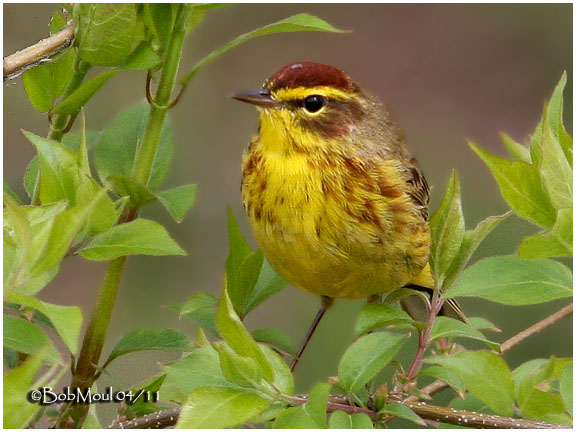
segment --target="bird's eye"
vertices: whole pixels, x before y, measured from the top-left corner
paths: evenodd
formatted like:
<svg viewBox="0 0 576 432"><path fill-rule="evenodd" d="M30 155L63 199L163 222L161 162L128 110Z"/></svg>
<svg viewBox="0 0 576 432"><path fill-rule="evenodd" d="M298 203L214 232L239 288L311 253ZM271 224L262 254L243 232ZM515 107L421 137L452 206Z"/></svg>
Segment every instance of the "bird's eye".
<svg viewBox="0 0 576 432"><path fill-rule="evenodd" d="M313 113L318 112L321 108L325 106L327 101L325 97L318 95L311 95L313 96L308 96L304 101L304 107L308 112Z"/></svg>

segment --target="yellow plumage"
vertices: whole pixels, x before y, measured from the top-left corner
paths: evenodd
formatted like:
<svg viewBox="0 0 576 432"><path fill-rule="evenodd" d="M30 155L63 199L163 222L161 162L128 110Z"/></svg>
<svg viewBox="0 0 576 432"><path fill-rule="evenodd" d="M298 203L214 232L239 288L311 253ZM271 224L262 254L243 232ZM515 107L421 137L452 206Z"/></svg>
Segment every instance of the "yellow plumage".
<svg viewBox="0 0 576 432"><path fill-rule="evenodd" d="M244 154L242 196L255 237L272 266L289 282L309 292L333 298L361 298L390 291L409 283L421 273L428 260L430 235L427 220L427 187L417 168L413 164L394 125L391 130L384 130L388 119L363 115L361 122L338 125L349 129L338 133L331 133L331 124L321 125L326 131L309 124L317 119L304 111L265 106L260 108L260 130ZM352 102L366 112L379 108L379 115L383 108L369 96L354 95L326 86L283 88L272 94L276 102L302 100L311 95L320 95L330 100L342 103ZM434 286L429 271L425 271L417 283ZM417 201L419 192L423 196L424 202Z"/></svg>

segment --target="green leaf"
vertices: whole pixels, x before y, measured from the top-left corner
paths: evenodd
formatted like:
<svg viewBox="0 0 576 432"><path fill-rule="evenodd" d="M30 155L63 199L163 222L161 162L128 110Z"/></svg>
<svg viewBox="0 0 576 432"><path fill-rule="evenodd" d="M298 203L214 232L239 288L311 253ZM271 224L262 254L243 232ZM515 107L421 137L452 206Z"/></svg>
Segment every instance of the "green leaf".
<svg viewBox="0 0 576 432"><path fill-rule="evenodd" d="M23 181L24 189L31 200L33 198L36 181L39 171L39 161L37 156L34 157L27 166Z"/></svg>
<svg viewBox="0 0 576 432"><path fill-rule="evenodd" d="M437 210L432 216L430 220L431 235L432 245L430 259L430 263L438 286L442 286L446 274L452 262L456 256L461 246L464 235L464 221L461 204L460 195L460 186L457 174L453 172L443 199Z"/></svg>
<svg viewBox="0 0 576 432"><path fill-rule="evenodd" d="M53 280L58 273L60 268L59 265L55 265L54 267L36 277L30 277L26 278L22 281L18 281L18 283L10 285L11 284L5 284L5 288L10 289L17 293L29 296L37 294L39 292L47 285Z"/></svg>
<svg viewBox="0 0 576 432"><path fill-rule="evenodd" d="M287 284L287 283L271 266L266 258L264 257L258 278L253 288L249 294L245 305L244 312L246 314L250 312L267 299L274 294L282 290Z"/></svg>
<svg viewBox="0 0 576 432"><path fill-rule="evenodd" d="M18 264L17 259L18 252L16 246L13 241L9 237L5 231L3 239L3 283L4 289L9 289L12 285L13 281L16 277L16 273L15 270Z"/></svg>
<svg viewBox="0 0 576 432"><path fill-rule="evenodd" d="M24 85L28 98L36 110L40 112L44 112L49 111L56 99L62 95L74 72L75 51L70 49L55 58L30 69L24 73L23 78Z"/></svg>
<svg viewBox="0 0 576 432"><path fill-rule="evenodd" d="M330 415L329 424L329 429L373 429L372 421L368 415L361 413L350 415L343 411L337 410Z"/></svg>
<svg viewBox="0 0 576 432"><path fill-rule="evenodd" d="M61 30L66 26L66 21L62 14L58 12L54 12L51 18L49 26L51 36L55 34Z"/></svg>
<svg viewBox="0 0 576 432"><path fill-rule="evenodd" d="M438 366L431 366L424 369L419 372L419 376L430 376L441 380L457 392L460 397L464 397L466 386L464 382L455 373L448 369Z"/></svg>
<svg viewBox="0 0 576 432"><path fill-rule="evenodd" d="M138 21L135 4L123 3L114 4L88 3L81 3L74 6L74 21L77 27L76 32L76 39L80 56L87 62L100 66L116 66L125 63L132 50Z"/></svg>
<svg viewBox="0 0 576 432"><path fill-rule="evenodd" d="M89 174L86 157L86 146L80 146L78 153L71 150L57 141L48 140L28 132L24 132L25 136L37 147L40 164L41 176L39 197L43 204L64 200L68 201L71 207L84 205L91 206L88 212L88 221L87 226L83 227L86 234L98 233L107 230L116 222L115 212L113 204L105 192ZM65 217L72 217L77 224L84 225L84 221L78 217L85 217L85 212L79 208L73 208ZM61 228L65 231L70 232L72 228L65 225ZM48 263L44 261L44 268L48 267Z"/></svg>
<svg viewBox="0 0 576 432"><path fill-rule="evenodd" d="M146 70L151 69L157 66L161 63L161 59L145 42L141 42L138 46L130 56L122 67L121 70Z"/></svg>
<svg viewBox="0 0 576 432"><path fill-rule="evenodd" d="M319 383L310 392L309 398L306 404L288 409L279 414L274 422L273 427L277 429L312 429L327 428L326 419L326 408L329 395L330 385L326 383Z"/></svg>
<svg viewBox="0 0 576 432"><path fill-rule="evenodd" d="M447 272L443 286L443 290L445 293L459 276L468 263L474 252L482 242L499 224L510 216L511 212L502 215L489 217L479 223L474 230L469 230L465 231L461 246L457 254L453 260Z"/></svg>
<svg viewBox="0 0 576 432"><path fill-rule="evenodd" d="M535 259L540 258L563 257L571 257L573 254L573 208L567 209L559 209L556 221L551 229L524 238L518 249L518 253L522 258Z"/></svg>
<svg viewBox="0 0 576 432"><path fill-rule="evenodd" d="M455 338L460 337L478 340L486 343L493 350L499 351L499 344L498 344L487 339L481 332L470 326L458 320L447 317L438 316L435 320L430 333L430 340L432 341L436 339L452 337Z"/></svg>
<svg viewBox="0 0 576 432"><path fill-rule="evenodd" d="M267 382L274 382L274 372L272 367L260 348L246 329L235 312L227 291L226 287L223 288L216 320L218 329L224 340L240 355L255 360L259 367L262 375Z"/></svg>
<svg viewBox="0 0 576 432"><path fill-rule="evenodd" d="M269 422L271 420L275 419L285 408L285 403L277 401L278 402L272 402L271 405L259 414L250 420L251 424L256 424Z"/></svg>
<svg viewBox="0 0 576 432"><path fill-rule="evenodd" d="M303 13L295 15L244 34L238 37L217 49L204 58L193 67L191 71L182 78L181 84L186 85L198 71L218 57L232 48L245 42L253 38L269 34L285 32L310 31L337 32L344 32L335 28L328 23L312 15Z"/></svg>
<svg viewBox="0 0 576 432"><path fill-rule="evenodd" d="M402 335L383 331L363 336L354 342L346 351L341 359L338 369L338 375L340 379L340 384L347 392L352 393L358 390L371 379L391 361L399 350L406 340Z"/></svg>
<svg viewBox="0 0 576 432"><path fill-rule="evenodd" d="M80 174L76 159L76 154L71 150L56 141L46 139L25 131L24 134L29 141L36 147L40 162L40 170L42 174L40 185L40 201L44 204L64 200L70 201L71 205L75 205L76 201L76 188L79 182L79 178Z"/></svg>
<svg viewBox="0 0 576 432"><path fill-rule="evenodd" d="M166 50L174 27L176 15L179 5L171 3L146 3L142 5L142 15L146 28L155 51L164 59Z"/></svg>
<svg viewBox="0 0 576 432"><path fill-rule="evenodd" d="M118 218L115 205L107 194L107 188L103 188L92 178L85 177L78 186L77 193L77 200L78 204L85 204L85 206L91 206L91 211L88 216L88 220L85 225L80 236L80 240L85 240L92 235L104 232L111 228L116 222Z"/></svg>
<svg viewBox="0 0 576 432"><path fill-rule="evenodd" d="M561 298L567 298L572 296L572 276L570 271L566 266L551 260L528 260L513 256L503 256L501 257L492 257L481 260L465 270L446 296L451 297L477 297L508 305L519 305L538 304Z"/></svg>
<svg viewBox="0 0 576 432"><path fill-rule="evenodd" d="M572 167L573 149L572 139L565 129L563 123L563 94L567 79L566 71L564 72L559 82L555 88L546 109L545 115L546 123L553 135L558 141L560 143L565 156Z"/></svg>
<svg viewBox="0 0 576 432"><path fill-rule="evenodd" d="M164 191L157 192L156 196L162 204L174 219L178 223L182 222L186 214L190 209L194 203L196 192L196 185L190 184L192 185L185 185Z"/></svg>
<svg viewBox="0 0 576 432"><path fill-rule="evenodd" d="M34 418L41 406L37 404L32 404L28 402L26 395L33 387L35 377L39 371L47 354L46 349L29 358L20 366L10 370L4 375L3 396L3 427L7 429L22 429L27 427L30 421Z"/></svg>
<svg viewBox="0 0 576 432"><path fill-rule="evenodd" d="M356 322L355 329L355 336L359 336L375 329L391 325L412 326L414 321L407 313L397 307L381 304L367 304L362 310Z"/></svg>
<svg viewBox="0 0 576 432"><path fill-rule="evenodd" d="M32 198L39 168L39 163L38 158L36 155L28 164L24 178L24 187L29 197ZM61 144L75 151L79 149L81 143L82 131L74 131L66 134L62 137ZM92 149L100 139L100 132L87 130L86 133L86 145L88 150Z"/></svg>
<svg viewBox="0 0 576 432"><path fill-rule="evenodd" d="M263 377L260 369L257 363L254 359L237 354L227 343L221 342L214 342L212 345L218 352L223 375L228 381L241 387L254 388L258 388Z"/></svg>
<svg viewBox="0 0 576 432"><path fill-rule="evenodd" d="M321 383L315 385L310 392L308 402L303 407L305 411L314 422L321 428L326 428L326 409L329 397L330 388L330 384L326 383Z"/></svg>
<svg viewBox="0 0 576 432"><path fill-rule="evenodd" d="M194 7L194 8L187 24L187 32L190 32L192 30L202 22L205 16L206 11L205 8Z"/></svg>
<svg viewBox="0 0 576 432"><path fill-rule="evenodd" d="M501 133L500 135L503 142L507 148L509 153L513 158L529 164L532 162L529 148L513 140L510 136L505 133Z"/></svg>
<svg viewBox="0 0 576 432"><path fill-rule="evenodd" d="M134 352L151 350L172 351L191 351L195 347L187 336L175 330L158 328L141 328L132 330L122 337L115 345L105 363L108 364L119 356Z"/></svg>
<svg viewBox="0 0 576 432"><path fill-rule="evenodd" d="M91 173L90 162L88 156L87 136L86 131L86 120L84 112L82 110L81 115L81 121L82 119L79 141L78 149L76 153L76 159L79 170L81 175L89 177L92 177Z"/></svg>
<svg viewBox="0 0 576 432"><path fill-rule="evenodd" d="M538 170L535 166L519 161L510 161L491 155L470 142L471 147L488 166L499 185L501 193L508 204L519 216L542 227L549 227L553 225L555 218L555 211L544 188Z"/></svg>
<svg viewBox="0 0 576 432"><path fill-rule="evenodd" d="M32 277L38 276L48 271L60 262L68 252L78 234L87 223L92 213L98 211L98 203L105 194L105 190L92 197L93 201L85 205L76 207L65 211L55 216L51 228L50 232L44 247L38 247L39 255L30 273Z"/></svg>
<svg viewBox="0 0 576 432"><path fill-rule="evenodd" d="M161 394L162 400L172 401L183 403L195 388L209 386L233 386L226 379L222 373L218 354L211 345L207 345L194 351L190 354L175 362L161 367L166 374L166 378L163 385Z"/></svg>
<svg viewBox="0 0 576 432"><path fill-rule="evenodd" d="M110 175L107 179L113 186L114 192L121 197L129 196L131 207L138 208L146 204L153 202L157 199L154 193L144 186L138 183L134 180L132 178L121 175Z"/></svg>
<svg viewBox="0 0 576 432"><path fill-rule="evenodd" d="M160 407L150 400L146 401L146 399L142 397L137 399L135 403L125 405L128 418L143 416L160 410ZM133 394L137 394L142 391L151 393L159 392L166 378L166 374L161 374L137 386L132 389Z"/></svg>
<svg viewBox="0 0 576 432"><path fill-rule="evenodd" d="M56 363L61 362L60 355L47 335L33 323L25 319L18 317L7 315L3 315L3 346L23 353L32 355L36 354L47 346L47 357L51 362Z"/></svg>
<svg viewBox="0 0 576 432"><path fill-rule="evenodd" d="M5 281L6 287L20 293L29 295L34 294L44 287L57 273L59 264L66 254L80 231L85 226L95 207L105 192L103 191L91 197L93 202L67 210L65 201L39 207L26 206L20 207L16 206L9 197L4 196L7 206L5 224L5 236L11 233L11 237L17 247L15 256L9 276Z"/></svg>
<svg viewBox="0 0 576 432"><path fill-rule="evenodd" d="M469 392L476 396L497 413L504 416L512 416L513 412L514 390L514 384L510 370L502 358L493 352L481 351L468 351L441 357L426 358L425 362L440 365L454 372L465 384Z"/></svg>
<svg viewBox="0 0 576 432"><path fill-rule="evenodd" d="M225 387L201 387L192 391L182 408L176 428L187 429L199 428L204 429L219 429L234 426L248 421L262 412L270 405L270 401L253 393L244 390Z"/></svg>
<svg viewBox="0 0 576 432"><path fill-rule="evenodd" d="M266 343L275 346L279 348L285 352L291 354L295 354L296 350L294 345L291 339L285 333L278 329L272 328L263 328L252 331L252 336L256 342Z"/></svg>
<svg viewBox="0 0 576 432"><path fill-rule="evenodd" d="M541 159L539 162L538 167L543 183L545 186L553 206L557 209L562 208L572 207L572 198L573 194L572 183L572 168L569 163L564 154L558 139L554 136L547 123L543 125L541 148Z"/></svg>
<svg viewBox="0 0 576 432"><path fill-rule="evenodd" d="M133 255L151 255L155 256L176 255L186 255L186 252L170 237L165 228L156 222L149 220L140 218L135 221L115 226L106 232L98 235L94 236L90 242L78 251L85 258L96 261L108 261L122 256Z"/></svg>
<svg viewBox="0 0 576 432"><path fill-rule="evenodd" d="M88 409L87 415L82 425L82 429L99 429L97 430L104 429L100 422L97 415L96 408L97 404L91 404ZM57 415L59 413L56 411Z"/></svg>
<svg viewBox="0 0 576 432"><path fill-rule="evenodd" d="M163 3L150 3L143 5L145 14L150 18L149 25L150 29L155 35L157 39L157 44L160 46L159 53L163 58L168 45L168 44L175 22L176 10L173 4Z"/></svg>
<svg viewBox="0 0 576 432"><path fill-rule="evenodd" d="M207 293L201 292L196 294L181 306L174 308L180 312L180 317L185 316L196 322L202 328L207 330L214 335L218 335L218 331L216 327L216 307L218 303L218 299L214 296Z"/></svg>
<svg viewBox="0 0 576 432"><path fill-rule="evenodd" d="M279 354L269 347L265 345L261 345L260 347L268 361L274 371L274 380L272 383L275 388L285 395L292 395L294 391L294 381L293 376L284 359Z"/></svg>
<svg viewBox="0 0 576 432"><path fill-rule="evenodd" d="M110 175L121 175L127 177L131 177L133 165L138 144L142 141L149 116L150 109L147 104L137 104L124 110L105 128L95 153L95 164L100 178L104 183ZM148 186L149 190L155 190L159 185L167 173L172 155L172 132L168 117L163 128L157 153L154 162L151 176Z"/></svg>
<svg viewBox="0 0 576 432"><path fill-rule="evenodd" d="M248 298L258 279L264 260L263 252L260 250L256 250L246 257L238 271L228 273L228 265L226 275L228 280L227 283L228 289L235 308L242 320L248 312L247 308Z"/></svg>
<svg viewBox="0 0 576 432"><path fill-rule="evenodd" d="M200 309L216 307L218 304L218 299L214 295L207 293L203 292L199 292L193 296L187 301L183 305L176 307L181 316L190 314L195 312Z"/></svg>
<svg viewBox="0 0 576 432"><path fill-rule="evenodd" d="M35 309L45 315L50 321L72 354L76 355L78 348L78 342L82 326L82 313L80 308L76 306L62 306L44 302L36 298L23 295L17 293L10 290L6 292L6 301Z"/></svg>
<svg viewBox="0 0 576 432"><path fill-rule="evenodd" d="M329 429L354 429L352 422L352 417L343 411L338 410L333 412L330 416L329 421Z"/></svg>
<svg viewBox="0 0 576 432"><path fill-rule="evenodd" d="M110 70L96 76L85 82L71 94L59 102L51 111L54 114L60 114L73 115L79 112L80 110L93 95L113 76L123 71L119 69L113 69L115 70Z"/></svg>
<svg viewBox="0 0 576 432"><path fill-rule="evenodd" d="M560 394L564 403L566 409L571 415L573 411L573 362L568 362L565 366L562 372L559 385Z"/></svg>
<svg viewBox="0 0 576 432"><path fill-rule="evenodd" d="M228 3L196 3L194 6L195 9L202 10L208 10L222 7L227 6L230 4Z"/></svg>
<svg viewBox="0 0 576 432"><path fill-rule="evenodd" d="M231 209L229 207L228 212L228 225L230 249L226 263L226 269L227 289L234 306L242 319L244 317L245 307L248 297L257 280L262 263L263 255L260 251L254 253L241 233L238 227Z"/></svg>
<svg viewBox="0 0 576 432"><path fill-rule="evenodd" d="M235 309L242 319L252 310L272 295L284 288L287 282L277 274L264 257L261 250L253 251L240 232L231 209L228 209L228 223L230 250L226 264L226 275L229 293Z"/></svg>
<svg viewBox="0 0 576 432"><path fill-rule="evenodd" d="M516 399L523 416L533 419L551 422L565 423L567 419L564 413L565 409L564 403L556 388L551 386L562 376L565 365L569 363L572 359L556 359L554 357L548 360L538 359L524 363L515 370L513 374L515 385L515 389Z"/></svg>
<svg viewBox="0 0 576 432"><path fill-rule="evenodd" d="M392 415L412 422L417 424L421 426L426 426L425 422L413 411L408 407L404 405L397 403L385 405L379 412L380 413Z"/></svg>
<svg viewBox="0 0 576 432"><path fill-rule="evenodd" d="M3 194L5 206L3 222L4 228L3 240L5 255L4 267L5 271L4 278L4 286L11 287L17 277L16 269L30 261L26 259L29 253L32 242L32 227L24 207L20 205L7 194Z"/></svg>

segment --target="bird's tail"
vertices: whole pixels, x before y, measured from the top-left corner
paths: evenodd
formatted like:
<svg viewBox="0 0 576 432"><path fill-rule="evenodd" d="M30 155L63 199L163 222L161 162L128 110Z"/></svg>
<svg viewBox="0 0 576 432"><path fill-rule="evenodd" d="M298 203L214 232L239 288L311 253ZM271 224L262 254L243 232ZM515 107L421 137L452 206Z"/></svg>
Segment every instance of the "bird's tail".
<svg viewBox="0 0 576 432"><path fill-rule="evenodd" d="M424 301L418 296L403 297L400 301L401 306L414 320L426 321L428 315ZM427 264L423 270L408 284L404 287L427 293L431 299L435 283L429 264ZM470 324L456 300L452 299L446 299L440 312L439 315L445 316L459 320L467 324Z"/></svg>

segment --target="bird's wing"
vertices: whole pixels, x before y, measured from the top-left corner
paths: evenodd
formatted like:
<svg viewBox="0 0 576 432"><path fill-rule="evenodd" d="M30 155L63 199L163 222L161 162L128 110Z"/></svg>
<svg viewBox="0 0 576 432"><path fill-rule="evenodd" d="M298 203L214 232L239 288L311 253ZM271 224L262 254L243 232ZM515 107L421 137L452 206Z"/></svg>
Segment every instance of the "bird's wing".
<svg viewBox="0 0 576 432"><path fill-rule="evenodd" d="M415 158L410 161L411 164L409 168L409 176L407 182L409 186L409 195L418 208L421 215L427 221L429 217L428 210L430 195L430 188L422 172L418 167Z"/></svg>

